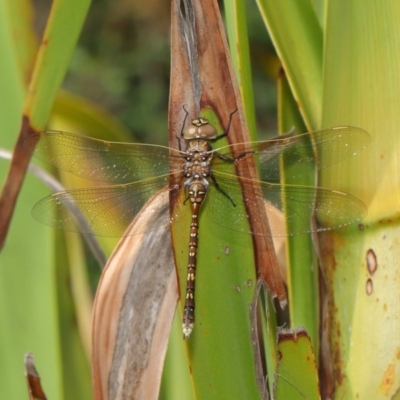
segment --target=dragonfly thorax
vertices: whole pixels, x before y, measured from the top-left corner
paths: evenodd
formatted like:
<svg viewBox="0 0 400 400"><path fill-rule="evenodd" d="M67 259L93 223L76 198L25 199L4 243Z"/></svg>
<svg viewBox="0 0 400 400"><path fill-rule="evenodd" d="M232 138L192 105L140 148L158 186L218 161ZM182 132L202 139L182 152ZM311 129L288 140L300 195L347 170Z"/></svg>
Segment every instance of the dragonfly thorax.
<svg viewBox="0 0 400 400"><path fill-rule="evenodd" d="M212 161L212 148L207 140L191 140L188 145L188 149L186 151L186 160L183 166L184 176L189 178L185 185L188 186L190 178L207 178L210 174L210 169Z"/></svg>
<svg viewBox="0 0 400 400"><path fill-rule="evenodd" d="M200 117L192 120L191 125L185 128L183 132L183 138L187 140L197 139L201 139L212 140L217 138L218 136L217 132L214 126L210 124L208 120Z"/></svg>
<svg viewBox="0 0 400 400"><path fill-rule="evenodd" d="M201 154L204 157L209 158L212 151L212 147L209 141L208 140L196 139L191 139L193 140L188 140L188 144L187 147L186 152L188 156L194 156L195 153Z"/></svg>

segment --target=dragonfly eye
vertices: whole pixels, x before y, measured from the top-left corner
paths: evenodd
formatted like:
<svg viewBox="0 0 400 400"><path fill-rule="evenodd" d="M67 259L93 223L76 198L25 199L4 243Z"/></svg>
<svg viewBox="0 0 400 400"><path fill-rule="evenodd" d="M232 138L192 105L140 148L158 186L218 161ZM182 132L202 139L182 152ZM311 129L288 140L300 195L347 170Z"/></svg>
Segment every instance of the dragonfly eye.
<svg viewBox="0 0 400 400"><path fill-rule="evenodd" d="M216 139L218 136L217 132L214 126L210 124L206 124L208 125L202 125L202 126L198 128L198 133L200 136L202 138L210 140Z"/></svg>
<svg viewBox="0 0 400 400"><path fill-rule="evenodd" d="M209 124L208 120L200 117L199 118L192 120L192 124L184 129L183 134L184 139L188 140L197 139L201 139L212 140L218 137L217 131L213 125Z"/></svg>

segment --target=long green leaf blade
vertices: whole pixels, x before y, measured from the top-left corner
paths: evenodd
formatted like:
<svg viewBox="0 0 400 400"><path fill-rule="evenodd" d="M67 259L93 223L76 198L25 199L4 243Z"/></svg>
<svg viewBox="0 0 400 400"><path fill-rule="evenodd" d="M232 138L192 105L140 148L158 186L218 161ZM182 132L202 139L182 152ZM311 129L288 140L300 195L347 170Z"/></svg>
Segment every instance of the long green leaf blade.
<svg viewBox="0 0 400 400"><path fill-rule="evenodd" d="M323 43L322 30L310 1L306 0L286 0L277 2L273 0L258 0L257 2L262 16L266 24L289 81L289 83L302 115L309 130L314 130L320 128L322 89L322 61Z"/></svg>
<svg viewBox="0 0 400 400"><path fill-rule="evenodd" d="M329 2L327 10L325 49L325 72L323 115L322 120L325 125L340 124L351 124L365 129L372 135L372 143L362 154L320 174L323 185L350 192L363 200L369 208L369 215L359 226L323 235L322 242L323 263L331 301L329 324L331 328L330 343L332 347L335 391L335 399L360 398L389 399L399 392L400 367L397 358L399 343L399 271L398 267L399 251L398 241L399 233L397 221L399 198L398 157L398 127L400 122L398 110L400 57L397 51L400 35L398 24L400 16L400 4L396 2L366 2L356 0L349 2Z"/></svg>

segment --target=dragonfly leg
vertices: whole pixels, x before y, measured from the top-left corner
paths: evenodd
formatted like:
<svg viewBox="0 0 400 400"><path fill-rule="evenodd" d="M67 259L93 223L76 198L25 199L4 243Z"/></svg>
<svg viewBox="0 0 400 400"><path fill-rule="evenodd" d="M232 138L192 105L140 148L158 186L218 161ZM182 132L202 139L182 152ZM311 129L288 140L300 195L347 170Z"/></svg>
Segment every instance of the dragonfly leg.
<svg viewBox="0 0 400 400"><path fill-rule="evenodd" d="M212 179L217 190L221 192L232 204L235 208L236 206L236 205L233 200L229 195L227 192L226 192L221 188L213 175L210 175L211 179Z"/></svg>
<svg viewBox="0 0 400 400"><path fill-rule="evenodd" d="M239 110L237 109L234 110L234 111L230 113L230 116L228 126L226 131L220 134L212 141L217 140L223 137L228 135L230 128L232 120L233 115Z"/></svg>
<svg viewBox="0 0 400 400"><path fill-rule="evenodd" d="M188 117L188 112L185 107L186 106L182 106L184 111L185 111L185 117L182 125L181 130L180 136L176 135L175 136L178 141L179 152L180 151L182 151L182 146L181 142L183 138L184 134L184 129L186 122L186 121Z"/></svg>
<svg viewBox="0 0 400 400"><path fill-rule="evenodd" d="M181 129L181 135L180 135L182 139L184 136L184 129L188 115L189 114L184 105L182 107L185 112L185 116Z"/></svg>
<svg viewBox="0 0 400 400"><path fill-rule="evenodd" d="M250 151L243 153L234 158L233 161L235 162L239 161L244 158L248 156L249 155L255 154L255 152L253 151Z"/></svg>
<svg viewBox="0 0 400 400"><path fill-rule="evenodd" d="M179 136L175 135L175 136L178 141L178 145L179 151L182 151L182 147L181 142L182 138Z"/></svg>
<svg viewBox="0 0 400 400"><path fill-rule="evenodd" d="M215 152L214 155L223 160L229 162L234 163L236 159L229 157L223 154L219 154L218 152Z"/></svg>
<svg viewBox="0 0 400 400"><path fill-rule="evenodd" d="M249 152L245 152L234 158L229 157L223 154L221 154L217 152L214 153L215 156L225 161L234 163L234 162L238 161L247 156L256 153L253 151L247 151Z"/></svg>
<svg viewBox="0 0 400 400"><path fill-rule="evenodd" d="M182 125L181 130L180 136L176 135L175 136L178 141L179 152L180 151L182 151L182 147L181 140L183 139L184 133L184 127L186 123L186 121L188 117L188 112L185 107L184 104L182 107L185 112L185 115L184 120Z"/></svg>

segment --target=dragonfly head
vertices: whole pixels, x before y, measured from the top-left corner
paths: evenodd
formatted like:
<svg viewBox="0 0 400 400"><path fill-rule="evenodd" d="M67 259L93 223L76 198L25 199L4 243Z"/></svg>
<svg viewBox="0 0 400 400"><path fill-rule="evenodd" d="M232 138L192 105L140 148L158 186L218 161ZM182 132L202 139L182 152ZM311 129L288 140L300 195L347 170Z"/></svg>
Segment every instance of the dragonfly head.
<svg viewBox="0 0 400 400"><path fill-rule="evenodd" d="M185 128L183 132L183 136L185 140L200 139L211 140L216 139L218 135L216 130L214 126L210 124L208 120L204 118L200 117L192 120L191 125Z"/></svg>
<svg viewBox="0 0 400 400"><path fill-rule="evenodd" d="M200 117L193 120L192 120L191 124L195 126L200 127L205 125L209 125L209 121L207 119Z"/></svg>

